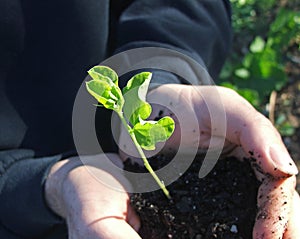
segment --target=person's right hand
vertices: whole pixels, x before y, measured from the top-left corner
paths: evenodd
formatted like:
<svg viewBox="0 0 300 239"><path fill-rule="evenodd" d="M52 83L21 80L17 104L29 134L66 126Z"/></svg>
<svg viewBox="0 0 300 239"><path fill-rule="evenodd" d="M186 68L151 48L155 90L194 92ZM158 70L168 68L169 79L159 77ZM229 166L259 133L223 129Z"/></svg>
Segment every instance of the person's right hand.
<svg viewBox="0 0 300 239"><path fill-rule="evenodd" d="M269 120L257 111L243 98L234 91L224 87L166 84L158 87L149 92L147 99L150 103L156 103L153 108L152 119L158 118L167 115L175 115L175 132L167 142L163 149L165 154L170 150L175 150L181 147L186 154L196 150L221 150L224 156L234 156L241 159L246 158L252 159L252 165L258 179L262 182L259 189L257 201L258 209L257 219L253 231L253 238L257 239L300 238L300 229L296 224L300 219L300 203L299 196L295 189L297 169L282 141L281 137ZM125 131L121 131L120 140L121 156L125 158L129 155L137 156L133 147L129 142L128 137ZM212 159L205 159L203 164L209 165Z"/></svg>
<svg viewBox="0 0 300 239"><path fill-rule="evenodd" d="M106 154L106 156L102 155L88 156L82 157L84 164L77 158L63 160L57 163L52 167L45 186L45 194L47 202L51 209L66 220L70 239L129 239L141 239L137 232L140 226L139 219L129 204L129 197L125 189L127 182L124 177L117 172L116 174L107 172L99 168L99 163L107 156L114 161L120 161L118 155L114 154ZM109 182L107 184L102 182Z"/></svg>

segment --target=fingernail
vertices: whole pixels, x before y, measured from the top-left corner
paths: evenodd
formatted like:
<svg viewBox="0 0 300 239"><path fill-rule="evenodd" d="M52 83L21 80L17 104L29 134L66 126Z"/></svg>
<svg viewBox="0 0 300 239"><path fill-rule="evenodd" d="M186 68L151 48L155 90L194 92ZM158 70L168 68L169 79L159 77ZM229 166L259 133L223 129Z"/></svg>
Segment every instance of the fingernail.
<svg viewBox="0 0 300 239"><path fill-rule="evenodd" d="M283 172L291 175L295 175L298 174L298 170L297 167L292 159L286 150L282 150L282 147L278 146L272 146L270 149L270 155L273 162L277 168L279 170Z"/></svg>

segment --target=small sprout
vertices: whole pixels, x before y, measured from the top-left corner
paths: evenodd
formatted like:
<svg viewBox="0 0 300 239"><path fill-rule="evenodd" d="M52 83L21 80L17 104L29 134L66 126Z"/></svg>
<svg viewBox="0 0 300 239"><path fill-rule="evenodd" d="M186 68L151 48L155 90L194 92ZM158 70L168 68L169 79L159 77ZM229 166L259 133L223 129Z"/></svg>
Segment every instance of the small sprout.
<svg viewBox="0 0 300 239"><path fill-rule="evenodd" d="M157 121L153 120L147 120L152 111L151 105L145 100L152 75L150 72L142 72L132 77L122 91L121 90L118 85L118 77L115 71L108 67L104 66L96 66L91 69L88 72L93 79L85 83L87 90L98 102L106 108L115 111L118 115L131 138L147 169L153 177L168 198L170 198L169 193L164 184L158 177L150 165L143 151L143 150L154 150L157 143L166 141L173 133L175 128L174 120L171 117L167 116L161 118Z"/></svg>

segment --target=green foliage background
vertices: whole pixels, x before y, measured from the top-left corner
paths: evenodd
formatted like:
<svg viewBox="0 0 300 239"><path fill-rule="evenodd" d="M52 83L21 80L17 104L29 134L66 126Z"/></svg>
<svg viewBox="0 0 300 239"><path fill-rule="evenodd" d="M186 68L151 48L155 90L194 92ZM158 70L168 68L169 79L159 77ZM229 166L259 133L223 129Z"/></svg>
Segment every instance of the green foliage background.
<svg viewBox="0 0 300 239"><path fill-rule="evenodd" d="M261 110L272 90L280 90L288 81L287 74L285 68L286 62L293 57L290 53L291 48L300 51L300 0L290 0L286 1L274 0L231 0L232 8L232 22L234 30L233 53L226 63L221 73L221 84L236 90L257 108Z"/></svg>

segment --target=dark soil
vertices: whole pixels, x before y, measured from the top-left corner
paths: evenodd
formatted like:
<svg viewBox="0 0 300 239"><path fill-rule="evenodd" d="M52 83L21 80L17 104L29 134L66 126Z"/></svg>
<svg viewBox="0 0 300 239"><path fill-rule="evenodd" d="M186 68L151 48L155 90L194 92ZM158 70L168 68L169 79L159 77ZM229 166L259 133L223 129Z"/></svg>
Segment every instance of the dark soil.
<svg viewBox="0 0 300 239"><path fill-rule="evenodd" d="M215 238L222 239L248 239L252 238L252 232L257 209L256 204L256 198L259 184L254 175L249 163L245 162L241 162L233 158L219 160L217 164L211 172L204 178L200 179L198 175L201 164L201 159L197 158L186 172L176 181L167 187L173 199L168 200L161 190L149 193L137 194L132 195L131 200L132 205L140 216L142 223L142 227L139 233L143 239L211 239ZM128 161L126 164L126 170L137 169L138 165L131 165ZM155 164L162 160L152 159L151 163L155 169Z"/></svg>

